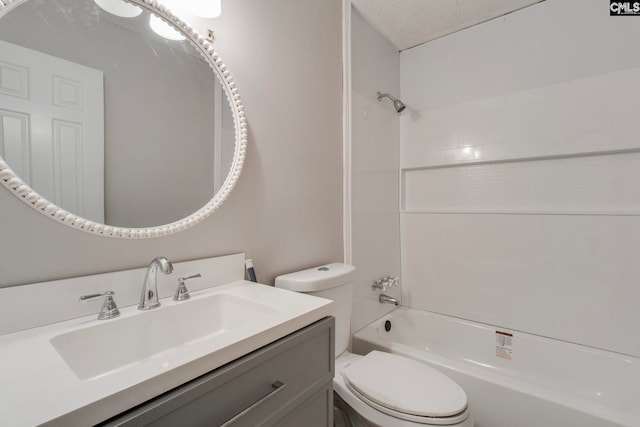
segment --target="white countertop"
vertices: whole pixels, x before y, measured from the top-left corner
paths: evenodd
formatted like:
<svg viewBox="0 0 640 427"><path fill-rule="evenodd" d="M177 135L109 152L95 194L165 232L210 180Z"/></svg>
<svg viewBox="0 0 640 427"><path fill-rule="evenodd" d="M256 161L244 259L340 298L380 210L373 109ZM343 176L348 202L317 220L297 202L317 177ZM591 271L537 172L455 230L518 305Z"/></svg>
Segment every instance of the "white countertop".
<svg viewBox="0 0 640 427"><path fill-rule="evenodd" d="M57 426L92 425L102 421L221 366L331 314L332 301L245 281L237 281L229 284L193 292L191 301L217 294L233 295L275 308L266 320L262 316L258 322L249 319L231 333L205 337L92 378L79 379L51 344L51 339L62 334L133 316L143 316L149 312L140 311L134 306L121 309L121 318L101 322L93 315L0 336L0 419L3 427L23 427L40 425ZM154 311L189 302L174 302L169 298L161 300L162 306ZM113 351L118 351L118 342L113 342Z"/></svg>

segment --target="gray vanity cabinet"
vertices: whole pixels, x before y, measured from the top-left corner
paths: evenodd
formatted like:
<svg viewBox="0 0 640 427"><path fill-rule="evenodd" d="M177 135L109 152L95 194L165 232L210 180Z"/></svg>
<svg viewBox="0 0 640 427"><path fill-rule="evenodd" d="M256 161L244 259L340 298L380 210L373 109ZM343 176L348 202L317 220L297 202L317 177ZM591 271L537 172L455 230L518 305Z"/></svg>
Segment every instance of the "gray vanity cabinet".
<svg viewBox="0 0 640 427"><path fill-rule="evenodd" d="M258 426L325 427L333 425L333 405L332 382L334 370L334 318L328 317L187 383L100 425L110 427L121 426L132 427L143 426L166 427L217 426Z"/></svg>

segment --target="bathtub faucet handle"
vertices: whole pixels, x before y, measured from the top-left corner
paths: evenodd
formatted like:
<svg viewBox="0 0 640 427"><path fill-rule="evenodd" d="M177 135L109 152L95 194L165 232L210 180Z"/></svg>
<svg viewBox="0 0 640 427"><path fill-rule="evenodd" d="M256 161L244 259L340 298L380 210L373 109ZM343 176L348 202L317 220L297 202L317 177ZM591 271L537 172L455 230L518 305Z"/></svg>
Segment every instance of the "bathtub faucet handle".
<svg viewBox="0 0 640 427"><path fill-rule="evenodd" d="M384 278L379 278L374 281L372 285L372 289L375 291L376 290L380 290L381 292L385 292L387 288L387 284Z"/></svg>
<svg viewBox="0 0 640 427"><path fill-rule="evenodd" d="M389 286L387 287L392 287L397 286L400 284L400 280L399 276L395 276L397 277L388 277Z"/></svg>
<svg viewBox="0 0 640 427"><path fill-rule="evenodd" d="M387 276L378 279L373 282L372 287L373 290L379 290L383 292L392 287L399 285L400 281L398 276L395 277Z"/></svg>

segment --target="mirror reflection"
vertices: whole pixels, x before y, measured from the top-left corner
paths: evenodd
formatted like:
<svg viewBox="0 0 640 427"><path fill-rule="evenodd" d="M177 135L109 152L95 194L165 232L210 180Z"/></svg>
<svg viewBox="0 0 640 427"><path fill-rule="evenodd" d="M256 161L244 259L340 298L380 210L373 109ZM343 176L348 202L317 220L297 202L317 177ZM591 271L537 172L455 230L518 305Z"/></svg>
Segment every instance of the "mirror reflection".
<svg viewBox="0 0 640 427"><path fill-rule="evenodd" d="M164 225L187 217L210 201L226 179L234 157L235 137L231 108L209 64L189 40L169 40L158 35L149 28L149 12L144 11L136 17L124 18L108 13L92 0L29 0L7 12L0 26L0 155L26 183L48 200L77 215L96 222L118 227L139 228Z"/></svg>

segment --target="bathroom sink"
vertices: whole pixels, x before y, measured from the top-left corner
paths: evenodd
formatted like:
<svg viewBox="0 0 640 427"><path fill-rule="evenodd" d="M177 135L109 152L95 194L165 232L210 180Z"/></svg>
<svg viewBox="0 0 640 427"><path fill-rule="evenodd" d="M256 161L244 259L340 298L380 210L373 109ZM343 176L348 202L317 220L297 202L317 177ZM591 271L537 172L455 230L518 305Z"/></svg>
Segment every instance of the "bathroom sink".
<svg viewBox="0 0 640 427"><path fill-rule="evenodd" d="M179 302L165 301L160 308L148 311L131 311L119 318L101 322L90 326L64 333L51 338L51 344L78 378L83 379L92 379L133 364L156 359L165 365L169 365L167 354L171 351L214 338L221 343L225 342L249 323L254 324L264 322L278 312L278 308L235 295L223 294L215 294Z"/></svg>
<svg viewBox="0 0 640 427"><path fill-rule="evenodd" d="M39 310L3 310L4 317L0 330L0 365L11 369L0 369L0 424L4 427L95 425L224 366L324 318L333 312L331 301L242 280L245 270L244 255L232 255L215 262L198 260L176 265L180 277L198 271L208 278L190 289L191 298L185 301L172 301L176 286L173 279L160 285L161 306L150 310L138 310L142 269L66 280L63 284L36 285L19 295L24 299L42 298L46 301L36 307L54 308L50 317L41 317L29 323L13 321L12 315L26 314L36 318ZM114 290L121 315L114 319L98 320L100 300L69 313L55 314L79 305L78 298L82 294L101 293L108 289ZM2 335L2 330L23 325L31 325ZM12 299L16 294L0 289L5 299ZM54 321L53 314L65 320ZM80 316L65 317L81 312Z"/></svg>

